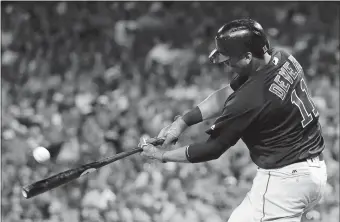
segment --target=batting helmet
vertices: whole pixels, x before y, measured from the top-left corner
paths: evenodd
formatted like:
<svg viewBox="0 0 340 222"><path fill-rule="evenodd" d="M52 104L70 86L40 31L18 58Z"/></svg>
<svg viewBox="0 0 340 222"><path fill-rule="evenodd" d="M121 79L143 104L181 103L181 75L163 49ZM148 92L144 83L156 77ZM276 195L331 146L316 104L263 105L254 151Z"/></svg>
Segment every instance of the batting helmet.
<svg viewBox="0 0 340 222"><path fill-rule="evenodd" d="M269 49L269 42L265 33L261 25L257 22L251 19L238 19L230 22L222 26L218 31L216 35L215 40L216 48L210 53L209 57L210 61L216 64L227 62L231 56L240 56L247 52L251 52L253 56L261 58Z"/></svg>

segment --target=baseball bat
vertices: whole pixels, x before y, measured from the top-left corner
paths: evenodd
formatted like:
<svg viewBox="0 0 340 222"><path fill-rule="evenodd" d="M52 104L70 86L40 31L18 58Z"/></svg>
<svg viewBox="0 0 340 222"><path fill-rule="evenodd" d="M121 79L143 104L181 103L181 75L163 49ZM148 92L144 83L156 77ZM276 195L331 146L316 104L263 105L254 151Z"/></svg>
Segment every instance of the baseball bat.
<svg viewBox="0 0 340 222"><path fill-rule="evenodd" d="M25 198L28 199L53 189L60 186L68 183L80 177L97 170L102 167L116 161L134 154L142 151L143 149L138 147L131 150L125 151L101 160L82 165L82 166L59 173L48 178L44 179L23 187L22 189L22 193ZM154 145L161 145L164 141L164 139L159 139L152 143Z"/></svg>

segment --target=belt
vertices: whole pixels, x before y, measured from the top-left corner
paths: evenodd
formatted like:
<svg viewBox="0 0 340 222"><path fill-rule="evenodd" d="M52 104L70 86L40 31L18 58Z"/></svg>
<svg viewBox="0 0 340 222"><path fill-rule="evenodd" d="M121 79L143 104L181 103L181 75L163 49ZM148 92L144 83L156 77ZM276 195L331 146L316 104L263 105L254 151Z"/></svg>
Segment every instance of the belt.
<svg viewBox="0 0 340 222"><path fill-rule="evenodd" d="M324 156L323 153L322 153L315 155L302 159L297 160L289 164L289 165L292 164L303 162L308 161L306 160L310 159L314 158L319 157L319 160L322 161L324 160ZM285 166L286 165L282 166L281 166L277 168L262 168L265 169L269 170L273 169L277 169ZM258 167L258 169L261 169L261 167Z"/></svg>
<svg viewBox="0 0 340 222"><path fill-rule="evenodd" d="M316 158L314 157L319 157L319 160L322 161L324 160L324 156L323 153L320 153L320 154L313 156L308 157L303 159L300 159L294 162L295 163L304 162L308 160L309 159Z"/></svg>

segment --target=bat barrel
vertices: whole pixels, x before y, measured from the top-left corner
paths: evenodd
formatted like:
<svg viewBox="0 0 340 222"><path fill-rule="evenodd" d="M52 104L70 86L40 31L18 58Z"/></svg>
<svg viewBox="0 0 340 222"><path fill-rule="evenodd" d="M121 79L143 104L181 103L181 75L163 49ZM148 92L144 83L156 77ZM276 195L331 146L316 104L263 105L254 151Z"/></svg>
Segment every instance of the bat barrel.
<svg viewBox="0 0 340 222"><path fill-rule="evenodd" d="M22 195L26 198L30 198L28 196L28 192L26 188L24 187L22 190Z"/></svg>
<svg viewBox="0 0 340 222"><path fill-rule="evenodd" d="M81 173L81 171L69 170L63 173L59 174L58 174L49 178L35 182L35 183L25 186L22 188L22 192L23 196L27 199L38 195L55 188L59 186L63 185L79 177Z"/></svg>
<svg viewBox="0 0 340 222"><path fill-rule="evenodd" d="M27 199L28 199L32 197L40 194L46 191L42 190L38 190L33 188L34 189L30 189L30 187L28 186L26 186L22 188L22 195Z"/></svg>
<svg viewBox="0 0 340 222"><path fill-rule="evenodd" d="M29 185L22 188L22 195L27 199L28 199L32 197L40 194L44 192L46 192L46 190L42 189L41 189L38 187L33 187Z"/></svg>
<svg viewBox="0 0 340 222"><path fill-rule="evenodd" d="M35 183L34 184L28 185L22 188L22 195L27 199L28 199L34 196L38 195L47 191L49 189L44 189L44 188L40 186ZM51 189L53 188L48 188Z"/></svg>

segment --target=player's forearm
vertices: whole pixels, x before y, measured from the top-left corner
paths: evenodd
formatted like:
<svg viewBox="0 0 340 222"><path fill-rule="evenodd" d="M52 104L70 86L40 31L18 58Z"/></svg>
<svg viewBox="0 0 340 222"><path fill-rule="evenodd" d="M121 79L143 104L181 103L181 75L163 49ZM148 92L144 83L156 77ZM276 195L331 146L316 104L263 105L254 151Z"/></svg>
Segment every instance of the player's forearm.
<svg viewBox="0 0 340 222"><path fill-rule="evenodd" d="M165 152L163 155L163 161L168 162L172 162L193 163L206 162L212 160L218 159L226 150L230 148L230 146L221 144L216 141L211 141L209 142L192 144L192 145Z"/></svg>
<svg viewBox="0 0 340 222"><path fill-rule="evenodd" d="M208 119L216 117L220 115L225 102L229 95L230 95L231 91L230 85L228 85L218 90L211 94L203 101L197 106L182 116L182 120L187 124L183 125L182 123L184 129L188 127L196 124Z"/></svg>
<svg viewBox="0 0 340 222"><path fill-rule="evenodd" d="M201 102L198 106L202 114L202 120L206 120L219 116L222 109L226 100L232 91L231 90L230 85L229 85L220 89L209 95L206 99Z"/></svg>
<svg viewBox="0 0 340 222"><path fill-rule="evenodd" d="M186 153L186 147L182 147L174 150L166 151L163 155L163 161L168 162L177 162L186 163L190 163L187 158Z"/></svg>

